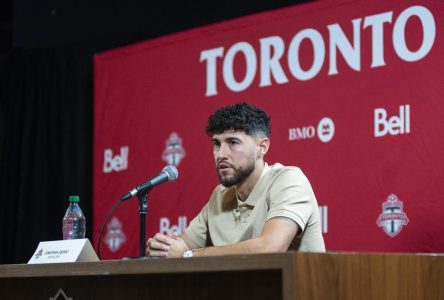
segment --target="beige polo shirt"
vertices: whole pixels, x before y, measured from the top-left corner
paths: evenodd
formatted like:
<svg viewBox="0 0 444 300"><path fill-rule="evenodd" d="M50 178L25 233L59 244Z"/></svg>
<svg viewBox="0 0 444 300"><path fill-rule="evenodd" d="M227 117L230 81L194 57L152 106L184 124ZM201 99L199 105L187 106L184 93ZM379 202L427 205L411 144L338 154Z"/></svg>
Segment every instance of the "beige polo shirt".
<svg viewBox="0 0 444 300"><path fill-rule="evenodd" d="M292 242L290 249L303 251L318 252L325 252L325 248L321 230L319 211L317 202L309 181L300 169L296 167L287 167L278 163L271 166L266 164L260 178L247 199L243 202L237 198L236 187L226 188L219 184L213 192L209 201L192 221L185 231L186 235L196 244L200 247L215 246L221 246L235 243L260 236L266 221L275 217L286 217L297 223L302 231Z"/></svg>

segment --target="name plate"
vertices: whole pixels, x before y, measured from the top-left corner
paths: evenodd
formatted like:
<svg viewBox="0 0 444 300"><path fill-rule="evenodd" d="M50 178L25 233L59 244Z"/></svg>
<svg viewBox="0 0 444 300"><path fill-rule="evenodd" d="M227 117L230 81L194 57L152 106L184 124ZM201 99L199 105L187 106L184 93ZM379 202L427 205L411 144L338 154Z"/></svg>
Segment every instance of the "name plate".
<svg viewBox="0 0 444 300"><path fill-rule="evenodd" d="M89 240L90 239L84 239L62 240L40 242L34 254L28 262L28 264L59 263L64 263L86 261L99 261L99 260Z"/></svg>

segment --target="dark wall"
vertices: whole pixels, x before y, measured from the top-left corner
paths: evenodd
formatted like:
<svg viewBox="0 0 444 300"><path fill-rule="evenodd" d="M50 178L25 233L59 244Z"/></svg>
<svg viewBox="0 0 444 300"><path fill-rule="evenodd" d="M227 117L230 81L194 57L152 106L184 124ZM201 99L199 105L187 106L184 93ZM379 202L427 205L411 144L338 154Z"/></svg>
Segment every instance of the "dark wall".
<svg viewBox="0 0 444 300"><path fill-rule="evenodd" d="M38 47L70 42L95 39L125 41L132 39L141 39L165 34L257 12L264 11L306 1L297 0L253 1L240 0L234 1L158 1L134 0L119 1L95 0L65 1L45 0L41 1L25 0L16 0L14 8L14 45L18 47Z"/></svg>
<svg viewBox="0 0 444 300"><path fill-rule="evenodd" d="M68 195L79 194L81 199L81 206L87 218L87 237L91 238L92 211L93 69L93 55L101 51L158 36L240 16L302 2L297 0L261 1L224 1L214 2L166 1L161 3L137 0L116 1L94 0L65 1L47 0L16 0L10 13L1 14L1 41L4 45L0 62L0 224L2 231L0 238L0 263L22 263L27 262L40 241L61 239L61 221L67 205ZM10 1L1 5L12 8Z"/></svg>

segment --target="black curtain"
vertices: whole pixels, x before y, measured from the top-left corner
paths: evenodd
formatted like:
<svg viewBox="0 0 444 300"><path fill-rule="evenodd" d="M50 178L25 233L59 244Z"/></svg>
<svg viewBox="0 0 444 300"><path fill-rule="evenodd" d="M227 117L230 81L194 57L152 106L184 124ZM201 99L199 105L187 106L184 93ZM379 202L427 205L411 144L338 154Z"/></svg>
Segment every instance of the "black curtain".
<svg viewBox="0 0 444 300"><path fill-rule="evenodd" d="M40 241L62 239L62 218L67 207L69 195L79 195L82 209L86 216L87 224L87 235L91 240L92 216L92 129L93 103L92 54L90 50L86 50L72 46L41 49L14 49L0 69L0 226L0 263L24 263L28 261Z"/></svg>

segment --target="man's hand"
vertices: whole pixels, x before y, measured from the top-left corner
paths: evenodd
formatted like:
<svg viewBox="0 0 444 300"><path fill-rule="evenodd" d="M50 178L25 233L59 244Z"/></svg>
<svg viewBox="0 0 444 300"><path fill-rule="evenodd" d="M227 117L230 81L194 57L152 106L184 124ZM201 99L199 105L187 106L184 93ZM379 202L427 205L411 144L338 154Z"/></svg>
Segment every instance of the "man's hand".
<svg viewBox="0 0 444 300"><path fill-rule="evenodd" d="M173 258L182 257L184 251L189 250L184 240L176 235L175 233L168 233L168 236L161 233L157 233L154 237L147 240L146 245L146 255L151 257L168 258Z"/></svg>

